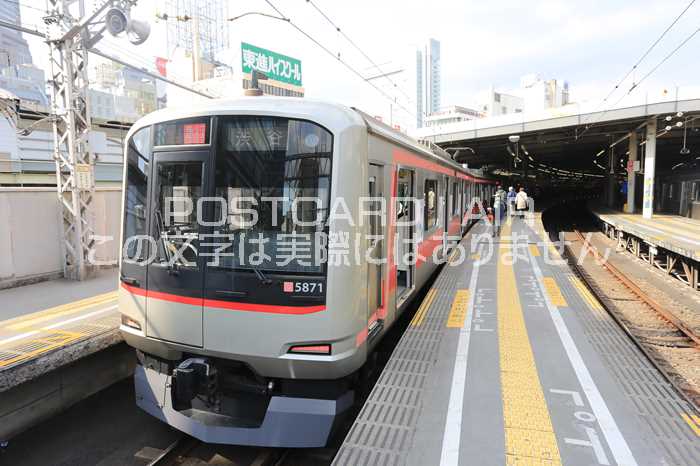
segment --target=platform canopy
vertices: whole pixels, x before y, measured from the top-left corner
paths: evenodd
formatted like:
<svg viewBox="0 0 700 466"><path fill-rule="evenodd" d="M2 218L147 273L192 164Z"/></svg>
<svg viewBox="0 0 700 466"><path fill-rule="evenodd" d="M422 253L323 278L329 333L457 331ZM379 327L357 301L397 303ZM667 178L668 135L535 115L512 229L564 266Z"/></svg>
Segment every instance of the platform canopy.
<svg viewBox="0 0 700 466"><path fill-rule="evenodd" d="M529 158L529 170L547 166L605 176L610 149L613 145L615 155L621 158L619 164L624 164L628 146L627 136L636 129L640 133L639 144L644 145L644 128L647 121L654 117L658 119L657 148L659 169L666 170L680 163L692 165L700 155L700 99L658 103L611 110L577 114L575 104L557 110L559 115L534 118L525 114L512 114L499 117L471 120L434 127L420 128L417 137L434 142L455 155L455 159L474 168L486 168L492 170L507 169L518 170L510 163L516 150L520 158ZM684 132L689 153L682 154ZM510 139L518 139L517 147Z"/></svg>

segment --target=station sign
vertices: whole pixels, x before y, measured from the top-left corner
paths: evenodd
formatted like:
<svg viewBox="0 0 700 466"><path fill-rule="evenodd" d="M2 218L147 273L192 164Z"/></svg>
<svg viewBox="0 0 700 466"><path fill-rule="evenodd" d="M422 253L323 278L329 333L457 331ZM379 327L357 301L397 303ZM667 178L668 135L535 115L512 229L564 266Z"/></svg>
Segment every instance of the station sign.
<svg viewBox="0 0 700 466"><path fill-rule="evenodd" d="M302 78L301 61L266 49L243 42L241 42L241 53L242 69L243 73L250 73L254 70L264 73L270 79L290 84L296 86L302 86Z"/></svg>

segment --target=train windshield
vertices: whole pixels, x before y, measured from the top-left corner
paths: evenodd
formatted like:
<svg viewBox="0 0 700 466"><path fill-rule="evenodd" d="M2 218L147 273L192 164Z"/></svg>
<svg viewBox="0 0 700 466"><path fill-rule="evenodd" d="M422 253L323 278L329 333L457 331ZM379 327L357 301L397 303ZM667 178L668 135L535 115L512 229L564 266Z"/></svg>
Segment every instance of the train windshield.
<svg viewBox="0 0 700 466"><path fill-rule="evenodd" d="M329 131L309 121L271 117L224 117L219 119L215 167L215 196L223 201L216 203L215 219L224 224L216 230L226 235L226 242L232 242L232 254L219 257L217 267L260 270L283 273L321 273L323 269L326 223L329 210L330 182L333 139Z"/></svg>

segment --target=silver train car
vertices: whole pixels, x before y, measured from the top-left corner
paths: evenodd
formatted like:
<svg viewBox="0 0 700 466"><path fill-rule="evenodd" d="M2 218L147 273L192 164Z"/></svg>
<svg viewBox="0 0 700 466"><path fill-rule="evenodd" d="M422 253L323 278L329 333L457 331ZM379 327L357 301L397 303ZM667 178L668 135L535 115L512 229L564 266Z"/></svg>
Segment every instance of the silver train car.
<svg viewBox="0 0 700 466"><path fill-rule="evenodd" d="M449 239L464 235L479 199L490 199L494 181L474 176L443 153L432 150L355 109L306 99L252 97L228 101L212 101L190 109L157 111L136 122L129 132L126 143L119 297L121 331L127 343L136 349L139 363L134 374L137 405L164 422L205 442L280 447L316 447L325 445L339 416L352 406L354 394L373 349L426 282L449 252ZM293 246L288 237L308 239L301 255L303 240Z"/></svg>

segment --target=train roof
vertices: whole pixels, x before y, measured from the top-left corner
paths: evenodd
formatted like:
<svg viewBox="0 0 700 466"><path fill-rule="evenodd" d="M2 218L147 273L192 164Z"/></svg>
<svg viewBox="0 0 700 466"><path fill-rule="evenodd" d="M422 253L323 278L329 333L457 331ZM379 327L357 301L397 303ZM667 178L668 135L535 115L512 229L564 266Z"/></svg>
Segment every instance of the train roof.
<svg viewBox="0 0 700 466"><path fill-rule="evenodd" d="M269 115L310 120L336 132L350 126L358 125L365 126L370 133L416 152L475 178L486 179L472 173L453 160L448 153L437 146L426 142L421 142L385 124L358 109L331 102L305 98L272 96L255 96L230 99L213 99L200 102L187 107L177 107L158 110L147 115L135 122L129 132L128 137L140 128L166 121L201 116L238 114L243 115Z"/></svg>

